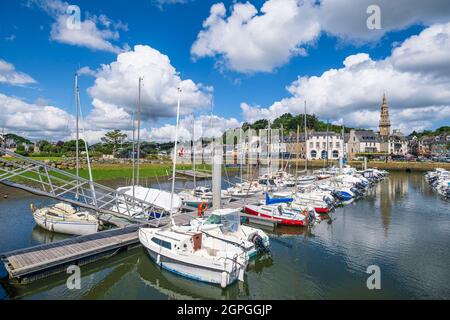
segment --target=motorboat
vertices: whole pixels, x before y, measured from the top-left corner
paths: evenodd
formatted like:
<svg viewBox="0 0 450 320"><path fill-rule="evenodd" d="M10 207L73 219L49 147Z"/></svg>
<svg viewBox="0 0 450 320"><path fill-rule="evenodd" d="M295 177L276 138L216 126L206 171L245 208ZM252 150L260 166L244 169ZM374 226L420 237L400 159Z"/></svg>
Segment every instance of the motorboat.
<svg viewBox="0 0 450 320"><path fill-rule="evenodd" d="M262 217L270 218L276 220L278 220L281 225L294 226L307 226L312 224L315 218L314 211L311 209L307 211L302 211L302 212L288 208L280 204L278 205L249 205L243 206L246 212L251 215Z"/></svg>
<svg viewBox="0 0 450 320"><path fill-rule="evenodd" d="M61 202L50 206L37 209L32 203L30 207L33 217L37 225L49 231L59 233L73 235L86 235L96 233L99 227L99 221L95 216L84 210L78 210L69 204Z"/></svg>
<svg viewBox="0 0 450 320"><path fill-rule="evenodd" d="M298 177L297 182L298 185L309 185L316 181L316 177L314 176L300 176L302 177Z"/></svg>
<svg viewBox="0 0 450 320"><path fill-rule="evenodd" d="M270 247L270 240L267 234L260 229L248 226L242 225L239 211L231 208L213 210L208 216L201 218L196 218L191 221L189 226L180 226L179 229L186 231L203 232L203 235L207 237L209 236L223 240L234 244L242 248L250 258L255 258L258 254L268 252Z"/></svg>
<svg viewBox="0 0 450 320"><path fill-rule="evenodd" d="M209 236L205 236L203 232L182 231L177 227L170 227L172 228L162 230L153 228L139 228L139 239L141 243L146 249L151 259L160 267L167 270L190 279L220 285L223 289L238 280L243 282L246 268L248 264L248 258L247 254L241 247L229 242Z"/></svg>
<svg viewBox="0 0 450 320"><path fill-rule="evenodd" d="M179 193L178 194L184 204L193 207L197 207L201 204L206 202L210 208L212 204L213 195L211 188L199 186L193 189L184 190ZM226 205L231 201L231 197L226 190L221 190L221 205Z"/></svg>

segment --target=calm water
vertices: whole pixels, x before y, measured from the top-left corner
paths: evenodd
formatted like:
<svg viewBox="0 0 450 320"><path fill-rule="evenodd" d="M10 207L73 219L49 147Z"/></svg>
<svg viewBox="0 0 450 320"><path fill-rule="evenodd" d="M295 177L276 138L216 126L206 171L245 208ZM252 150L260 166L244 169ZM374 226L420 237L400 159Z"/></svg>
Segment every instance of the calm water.
<svg viewBox="0 0 450 320"><path fill-rule="evenodd" d="M322 222L309 231L301 229L285 228L270 233L272 244L272 259L258 259L249 269L245 283L238 283L224 290L214 286L199 283L181 278L158 268L149 260L142 248L137 248L109 259L82 267L82 290L68 290L65 285L66 278L62 275L38 281L26 286L12 286L4 283L0 290L0 297L7 298L34 299L230 299L367 299L379 298L394 299L400 298L413 299L450 299L450 203L442 201L429 187L421 174L392 173L390 178L380 183L370 191L367 197L337 210L333 213L331 223ZM30 202L39 206L50 203L48 199L22 194L0 200L0 252L24 247L39 243L59 240L65 237L53 235L35 226L29 210ZM368 290L366 286L367 275L366 270L369 265L378 265L381 270L381 290Z"/></svg>

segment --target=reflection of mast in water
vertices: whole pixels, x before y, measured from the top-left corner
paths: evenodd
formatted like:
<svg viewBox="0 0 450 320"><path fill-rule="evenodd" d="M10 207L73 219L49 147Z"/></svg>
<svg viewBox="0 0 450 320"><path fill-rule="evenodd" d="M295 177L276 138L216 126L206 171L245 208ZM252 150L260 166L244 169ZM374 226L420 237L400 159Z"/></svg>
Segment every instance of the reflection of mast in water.
<svg viewBox="0 0 450 320"><path fill-rule="evenodd" d="M388 231L391 219L392 209L392 197L391 199L392 194L391 189L392 191L392 186L391 184L392 180L388 179L390 180L385 180L379 184L380 206L380 207L382 222L385 232L385 236L387 236Z"/></svg>
<svg viewBox="0 0 450 320"><path fill-rule="evenodd" d="M385 230L385 236L387 234L391 220L392 210L392 205L393 201L397 202L403 200L407 196L407 192L409 187L409 176L405 176L404 174L392 173L390 177L379 184L380 193L380 206L382 218L383 226Z"/></svg>

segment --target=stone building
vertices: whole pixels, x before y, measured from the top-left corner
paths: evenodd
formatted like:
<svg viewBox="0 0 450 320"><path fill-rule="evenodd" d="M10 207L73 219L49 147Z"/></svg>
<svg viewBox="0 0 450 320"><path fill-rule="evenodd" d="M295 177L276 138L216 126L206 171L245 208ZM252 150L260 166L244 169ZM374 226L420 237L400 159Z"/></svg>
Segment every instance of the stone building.
<svg viewBox="0 0 450 320"><path fill-rule="evenodd" d="M337 160L344 155L344 140L342 136L334 132L312 132L308 134L306 145L306 152L308 160L322 159L333 159Z"/></svg>
<svg viewBox="0 0 450 320"><path fill-rule="evenodd" d="M347 156L350 160L355 158L362 154L366 154L365 155L373 153L373 154L381 152L381 141L379 136L374 131L370 130L351 130L347 140L346 138L347 143L346 148L347 152Z"/></svg>

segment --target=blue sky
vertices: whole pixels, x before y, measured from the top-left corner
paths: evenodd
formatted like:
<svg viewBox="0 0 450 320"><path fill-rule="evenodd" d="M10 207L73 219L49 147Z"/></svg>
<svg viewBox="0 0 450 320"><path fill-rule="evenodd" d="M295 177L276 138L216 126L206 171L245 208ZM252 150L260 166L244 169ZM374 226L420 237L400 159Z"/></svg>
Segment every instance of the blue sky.
<svg viewBox="0 0 450 320"><path fill-rule="evenodd" d="M223 1L225 11L219 14L209 27L202 26L214 6L220 11L219 1L195 0L174 4L159 4L152 0L122 1L71 1L70 4L80 6L82 21L92 20L97 30L108 30L117 35L105 39L114 49L95 48L85 42L66 38L62 31L57 35L52 34L52 28L58 27L56 22L65 12L48 10L49 4L68 5L58 0L36 1L2 1L0 13L0 60L15 69L7 71L10 77L13 71L30 77L35 80L17 84L7 79L2 81L0 64L0 92L6 113L0 121L7 130L25 134L34 138L63 138L71 126L73 111L73 75L79 69L86 66L96 73L103 65L113 64L123 52L133 52L136 45L147 46L168 57L171 67L185 80L190 79L197 87L191 92L196 96L186 103L197 117L209 115L212 100L218 128L222 130L242 121L251 121L264 116L277 116L286 111L298 113L304 99L311 103L311 110L325 120L375 128L382 92L386 91L393 110L394 125L405 131L414 129L433 128L449 123L447 91L431 99L415 99L420 93L420 85L424 85L424 94L434 94L432 82L423 84L411 70L426 77L437 78L436 74L424 74L422 67L430 64L417 59L416 65L403 68L404 62L411 60L398 52L394 62L393 51L411 38L419 36L429 28L441 28L446 35L450 13L445 1L430 1L427 7L382 15L390 8L380 0L382 29L374 32L370 30L357 31L347 20L355 19L355 13L345 11L349 1L341 0L342 13L318 1L315 6L323 11L310 21L302 15L306 8L299 5L297 20L290 20L276 13L296 0L252 1L241 8L233 7L234 1ZM96 74L80 76L80 91L84 112L87 118L92 115L86 126L92 130L94 140L106 130L117 127L127 130L128 124L119 124L118 119L126 122L134 106L120 104L137 98L128 86L123 91L130 97L118 97L114 94L108 99L108 91L116 88L98 88L97 93L88 92L101 77L111 80L118 74L102 75ZM156 98L158 106L152 104L151 97L144 107L149 109L144 125L148 139L160 140L172 135L174 121L173 112L157 113L161 110L174 107L165 97ZM67 113L63 117L67 123L43 129L29 128L17 119L27 106L39 117L39 107L51 106ZM344 68L344 60L350 56L355 56L360 69L354 84L346 80L356 67L348 66L341 77L323 78L324 71ZM106 114L113 114L106 108L113 108L119 115L103 123L93 104L94 97L109 105L101 109ZM226 26L228 17L252 11L260 11L248 17L246 23ZM379 85L361 88L361 78L366 72L372 84L371 73L380 74ZM382 62L374 68L373 63L388 61L396 68L397 75L384 79L385 74L376 68L386 70ZM424 40L416 41L413 52L423 53L426 47L419 44L432 40L433 35L423 35ZM404 81L407 87L417 87L414 91L397 89L395 78L404 79L406 74L412 78ZM449 62L438 55L436 64L440 70L449 70ZM200 31L205 33L205 41L195 53L192 48L199 38ZM143 83L150 96L157 90L167 89L156 86ZM268 14L274 22L263 23L254 19ZM279 33L272 40L264 38L271 28ZM365 20L368 16L363 5L356 18ZM440 84L450 76L447 72L438 76ZM103 14L111 26L102 25L99 18ZM318 29L310 32L303 31L316 22ZM255 27L252 33L246 29L246 24L254 23ZM304 77L305 84L295 83L298 77ZM342 14L341 18L328 16L327 9L335 15ZM432 114L440 116L420 117L419 113ZM448 40L439 46L443 50L447 49ZM264 12L260 12L262 4L268 7ZM286 90L286 86L294 86L290 93ZM49 114L45 121L56 115ZM417 1L409 1L413 7ZM317 10L312 4L310 10ZM425 5L417 2L418 7Z"/></svg>

